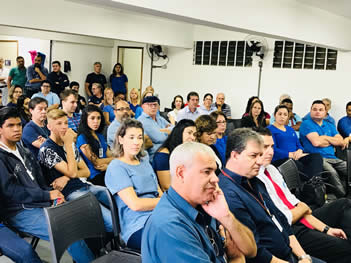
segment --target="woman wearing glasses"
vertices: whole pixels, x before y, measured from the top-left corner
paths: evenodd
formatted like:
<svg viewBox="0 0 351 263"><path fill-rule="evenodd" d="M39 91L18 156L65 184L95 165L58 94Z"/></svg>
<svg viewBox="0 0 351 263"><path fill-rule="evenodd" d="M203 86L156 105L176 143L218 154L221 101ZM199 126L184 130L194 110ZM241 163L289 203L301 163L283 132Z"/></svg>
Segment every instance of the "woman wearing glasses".
<svg viewBox="0 0 351 263"><path fill-rule="evenodd" d="M216 132L217 136L217 139L215 144L214 145L218 151L219 153L222 164L226 164L226 159L225 155L226 153L227 137L225 134L227 123L227 119L224 113L220 111L215 111L210 114L210 116L216 120L217 126Z"/></svg>

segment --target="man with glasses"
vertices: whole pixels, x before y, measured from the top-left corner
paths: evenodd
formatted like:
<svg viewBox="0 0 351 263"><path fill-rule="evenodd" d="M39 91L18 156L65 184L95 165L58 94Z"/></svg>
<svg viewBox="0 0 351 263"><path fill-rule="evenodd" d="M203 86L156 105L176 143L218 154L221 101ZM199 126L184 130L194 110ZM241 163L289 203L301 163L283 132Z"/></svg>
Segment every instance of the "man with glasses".
<svg viewBox="0 0 351 263"><path fill-rule="evenodd" d="M112 122L108 127L107 132L107 143L111 149L112 149L115 138L115 135L118 129L122 122L131 117L131 110L128 103L124 100L120 100L115 103L114 110L115 118Z"/></svg>
<svg viewBox="0 0 351 263"><path fill-rule="evenodd" d="M137 118L143 125L145 133L151 140L154 145L148 149L149 156L150 158L150 162L152 162L154 154L167 138L170 133L171 129L167 129L172 125L169 122L159 115L157 113L160 103L159 99L155 96L149 96L145 97L142 103L143 113Z"/></svg>
<svg viewBox="0 0 351 263"><path fill-rule="evenodd" d="M57 94L52 92L51 91L51 85L49 81L45 80L44 80L41 85L41 92L35 93L31 98L39 97L45 99L48 103L48 111L52 109L56 109L59 107L60 101L60 100Z"/></svg>
<svg viewBox="0 0 351 263"><path fill-rule="evenodd" d="M206 145L194 142L187 142L176 147L170 157L170 171L172 178L171 187L165 192L145 226L142 239L142 261L146 263L173 262L204 263L245 262L245 257L255 257L257 250L252 232L237 220L230 211L223 194L218 185L218 178L215 173L217 166L218 159L212 149Z"/></svg>

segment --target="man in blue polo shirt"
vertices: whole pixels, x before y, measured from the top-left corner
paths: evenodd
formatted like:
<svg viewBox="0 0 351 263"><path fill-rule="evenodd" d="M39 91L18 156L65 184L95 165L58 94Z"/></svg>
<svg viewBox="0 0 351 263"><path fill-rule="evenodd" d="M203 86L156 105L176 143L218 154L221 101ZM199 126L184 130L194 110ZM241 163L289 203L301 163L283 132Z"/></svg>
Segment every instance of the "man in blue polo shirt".
<svg viewBox="0 0 351 263"><path fill-rule="evenodd" d="M263 146L263 141L260 135L248 128L235 129L228 137L226 154L227 160L226 166L219 176L219 185L223 192L230 208L231 212L245 225L254 233L257 246L257 256L248 262L266 263L277 262L296 262L296 257L300 263L304 262L312 262L310 256L306 254L298 242L292 231L288 222L284 215L274 204L270 198L263 183L257 177L262 162ZM316 260L315 262L321 262Z"/></svg>
<svg viewBox="0 0 351 263"><path fill-rule="evenodd" d="M346 192L341 180L341 178L346 178L347 174L347 169L346 162L337 158L336 159L334 146L339 146L343 149L349 144L343 139L337 131L335 125L332 124L325 120L326 112L326 108L323 101L317 100L312 103L310 114L311 118L312 119L303 121L300 127L300 139L306 152L313 153L320 153L323 158L323 169L331 173L330 182L336 187L335 194L339 197L345 196Z"/></svg>
<svg viewBox="0 0 351 263"><path fill-rule="evenodd" d="M351 137L351 101L347 103L346 108L346 116L345 116L338 121L338 123L337 128L340 134L349 141Z"/></svg>
<svg viewBox="0 0 351 263"><path fill-rule="evenodd" d="M229 210L222 192L218 187L218 178L215 173L217 167L216 160L220 162L211 148L203 144L192 142L187 142L175 148L170 157L170 171L172 178L172 184L168 191L164 193L145 226L142 238L142 259L144 263L178 262L197 263L208 263L212 262L219 263L225 262L223 244L218 230L222 229L222 236L225 241L228 262L244 262L244 256L252 257L256 256L256 245L251 231L239 222ZM219 223L223 227L218 227Z"/></svg>

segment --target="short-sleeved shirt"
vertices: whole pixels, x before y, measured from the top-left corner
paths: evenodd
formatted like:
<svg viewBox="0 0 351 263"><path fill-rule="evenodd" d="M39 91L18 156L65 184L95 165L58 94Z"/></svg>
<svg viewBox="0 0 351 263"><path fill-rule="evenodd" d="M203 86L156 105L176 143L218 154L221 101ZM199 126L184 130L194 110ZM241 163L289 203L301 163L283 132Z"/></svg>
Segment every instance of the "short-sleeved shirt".
<svg viewBox="0 0 351 263"><path fill-rule="evenodd" d="M115 76L116 75L111 75L110 78L111 87L115 95L118 93L121 93L126 94L127 90L126 89L125 83L128 82L128 79L126 75L124 74L119 77Z"/></svg>
<svg viewBox="0 0 351 263"><path fill-rule="evenodd" d="M351 117L346 116L342 118L338 121L338 123L337 128L340 134L345 138L350 136L351 134Z"/></svg>
<svg viewBox="0 0 351 263"><path fill-rule="evenodd" d="M164 118L157 114L156 117L156 121L151 118L153 117L151 117L144 112L140 115L138 119L143 125L145 133L149 136L152 141L153 145L152 147L148 149L149 157L150 155L150 159L152 162L153 156L154 154L157 150L167 138L168 134L164 132L161 132L160 129L163 129L170 125L170 123L164 119Z"/></svg>
<svg viewBox="0 0 351 263"><path fill-rule="evenodd" d="M91 91L92 85L93 83L97 83L101 84L102 88L103 91L106 84L107 83L105 75L101 74L98 74L94 72L93 72L89 74L88 74L86 78L86 83L89 83L89 87L88 87L90 92L92 93L92 89Z"/></svg>
<svg viewBox="0 0 351 263"><path fill-rule="evenodd" d="M80 148L83 145L88 143L85 136L86 135L80 134L77 138L76 144L79 151L88 167L90 171L90 177L88 178L92 179L97 175L101 173L102 172L96 169L95 169L94 165L84 154ZM99 133L96 133L96 134L99 139L99 144L103 151L103 153L102 157L97 156L100 158L106 158L107 145L105 139L103 135Z"/></svg>
<svg viewBox="0 0 351 263"><path fill-rule="evenodd" d="M196 263L222 263L226 262L223 257L223 245L217 232L217 222L200 208L197 209L193 207L171 187L164 193L145 226L142 238L142 262L147 263L179 262ZM218 248L218 257L214 247L211 242ZM211 241L207 232L212 232Z"/></svg>
<svg viewBox="0 0 351 263"><path fill-rule="evenodd" d="M114 121L108 126L107 133L107 144L112 148L115 138L116 133L121 123L116 119L114 119Z"/></svg>
<svg viewBox="0 0 351 263"><path fill-rule="evenodd" d="M46 99L48 103L48 107L49 106L56 104L60 104L60 100L57 94L52 92L50 92L46 95L45 96L42 92L38 92L38 93L33 94L31 98L32 99L36 97L38 97Z"/></svg>
<svg viewBox="0 0 351 263"><path fill-rule="evenodd" d="M199 108L195 108L197 109L193 112L190 111L188 106L187 106L182 109L183 110L178 111L177 118L176 122L177 121L178 122L183 119L189 119L195 121L201 114Z"/></svg>
<svg viewBox="0 0 351 263"><path fill-rule="evenodd" d="M41 146L39 151L38 158L40 164L43 169L43 173L47 181L49 186L54 180L65 175L55 169L55 165L63 161L67 163L66 152L64 147L57 144L49 137ZM79 178L71 178L61 192L66 197L73 192L78 190L86 185L86 184L82 182ZM78 150L74 144L73 144L75 156L76 161L79 162L80 158Z"/></svg>
<svg viewBox="0 0 351 263"><path fill-rule="evenodd" d="M52 72L48 74L47 79L51 84L51 91L56 94L59 95L65 88L69 86L69 80L66 74L65 74L61 72L55 73L57 72Z"/></svg>
<svg viewBox="0 0 351 263"><path fill-rule="evenodd" d="M335 126L329 122L325 120L324 119L321 126L311 119L306 119L308 120L303 121L300 127L300 139L304 148L306 152L311 153L320 153L323 158L325 158L336 159L334 146L330 145L326 147L317 147L313 146L311 142L307 137L307 135L313 132L315 132L320 136L324 135L328 136L333 137L338 134L338 133Z"/></svg>
<svg viewBox="0 0 351 263"><path fill-rule="evenodd" d="M91 95L88 99L88 103L90 103L90 102L94 104L99 104L103 101L104 97L102 95L100 98L94 95L92 97Z"/></svg>
<svg viewBox="0 0 351 263"><path fill-rule="evenodd" d="M72 117L67 116L68 118L68 127L70 128L76 132L78 131L78 128L80 123L81 115L79 113L75 113L75 111L72 116Z"/></svg>
<svg viewBox="0 0 351 263"><path fill-rule="evenodd" d="M23 88L24 88L27 80L27 76L26 75L27 70L25 67L22 69L20 69L17 67L10 69L9 75L12 79L11 85L13 86L15 85L19 85Z"/></svg>
<svg viewBox="0 0 351 263"><path fill-rule="evenodd" d="M135 114L138 107L141 108L139 104L136 104L135 106L130 102L128 102L130 108Z"/></svg>
<svg viewBox="0 0 351 263"><path fill-rule="evenodd" d="M39 126L32 121L28 122L23 129L22 139L25 145L33 154L36 158L38 155L39 149L33 146L32 143L37 140L39 136L40 136L47 139L49 137L50 133L46 126L42 127Z"/></svg>
<svg viewBox="0 0 351 263"><path fill-rule="evenodd" d="M30 83L29 81L33 79L40 79L40 75L36 72L34 67L35 65L33 64L27 68L27 81L25 85L27 89L28 88L32 90L36 90L39 91L41 86L41 82ZM41 69L40 69L43 75L48 76L48 71L45 67L41 67Z"/></svg>
<svg viewBox="0 0 351 263"><path fill-rule="evenodd" d="M335 126L336 126L336 123L334 118L328 113L326 117L323 119L326 121ZM308 113L304 116L302 120L304 121L307 120L311 120L310 112Z"/></svg>
<svg viewBox="0 0 351 263"><path fill-rule="evenodd" d="M158 185L156 176L147 158L142 158L139 165L133 165L127 164L117 159L112 160L107 169L105 176L105 182L106 186L114 196L116 200L118 208L120 222L121 224L121 234L124 241L127 242L132 234L143 228L147 219L148 219L152 212L151 210L147 211L134 211L128 207L118 195L118 192L129 187L132 187L139 198L154 198L158 197Z"/></svg>
<svg viewBox="0 0 351 263"><path fill-rule="evenodd" d="M109 115L109 122L111 123L115 118L114 109L112 105L107 105L103 107L103 112L107 112Z"/></svg>

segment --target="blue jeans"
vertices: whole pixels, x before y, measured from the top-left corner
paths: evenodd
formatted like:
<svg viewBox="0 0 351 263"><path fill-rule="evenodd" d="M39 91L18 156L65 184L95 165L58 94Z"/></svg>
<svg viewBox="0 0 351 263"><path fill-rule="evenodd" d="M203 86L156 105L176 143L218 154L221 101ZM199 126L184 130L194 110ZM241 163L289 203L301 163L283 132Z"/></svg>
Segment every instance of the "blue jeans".
<svg viewBox="0 0 351 263"><path fill-rule="evenodd" d="M113 226L112 222L111 211L107 208L105 207L109 207L109 204L107 195L105 191L106 191L106 187L88 184L85 184L87 185L77 190L65 197L67 201L69 201L74 200L87 193L90 192L96 196L97 200L101 203L100 206L101 210L106 232L113 232Z"/></svg>
<svg viewBox="0 0 351 263"><path fill-rule="evenodd" d="M6 227L0 224L0 250L3 254L11 259L15 262L24 263L24 262L33 263L40 263L42 262L36 252L33 250L31 245L16 234Z"/></svg>
<svg viewBox="0 0 351 263"><path fill-rule="evenodd" d="M43 208L32 208L30 209L26 208L21 211L7 221L13 226L20 231L29 233L40 238L44 240L49 241L48 225L44 212ZM86 245L84 241L77 241L70 246L67 250L74 260L78 263L86 263L91 261L95 258L91 251Z"/></svg>

